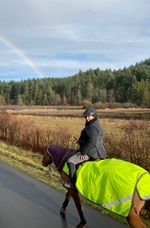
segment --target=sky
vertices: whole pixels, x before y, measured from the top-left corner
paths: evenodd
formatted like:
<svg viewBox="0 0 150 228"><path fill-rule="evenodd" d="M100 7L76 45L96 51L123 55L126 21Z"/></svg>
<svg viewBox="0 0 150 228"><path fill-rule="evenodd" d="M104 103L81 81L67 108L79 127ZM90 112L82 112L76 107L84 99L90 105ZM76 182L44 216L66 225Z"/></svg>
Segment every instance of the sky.
<svg viewBox="0 0 150 228"><path fill-rule="evenodd" d="M0 81L18 81L35 78L50 77L63 77L72 76L80 71L85 71L89 69L94 69L98 68L102 70L111 69L121 69L137 63L150 57L150 0L11 0L0 0Z"/></svg>

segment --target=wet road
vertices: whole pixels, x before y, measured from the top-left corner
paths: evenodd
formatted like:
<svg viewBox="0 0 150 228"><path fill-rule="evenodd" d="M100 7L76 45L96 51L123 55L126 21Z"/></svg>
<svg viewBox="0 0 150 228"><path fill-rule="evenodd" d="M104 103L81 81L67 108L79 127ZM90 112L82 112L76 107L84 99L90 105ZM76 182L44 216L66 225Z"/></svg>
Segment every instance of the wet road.
<svg viewBox="0 0 150 228"><path fill-rule="evenodd" d="M0 228L74 228L79 222L79 218L76 209L72 200L70 202L66 216L65 221L59 214L59 210L64 199L64 193L59 192L33 179L29 176L4 164L5 163L0 162ZM85 228L124 228L129 226L119 223L108 216L104 215L97 211L87 206L84 206L84 210L85 216L88 222Z"/></svg>

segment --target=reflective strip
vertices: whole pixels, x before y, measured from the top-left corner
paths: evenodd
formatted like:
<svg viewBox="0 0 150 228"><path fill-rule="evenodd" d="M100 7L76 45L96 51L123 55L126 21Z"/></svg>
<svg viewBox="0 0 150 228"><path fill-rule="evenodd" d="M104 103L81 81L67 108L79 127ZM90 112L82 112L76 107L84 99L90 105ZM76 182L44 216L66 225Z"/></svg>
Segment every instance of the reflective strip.
<svg viewBox="0 0 150 228"><path fill-rule="evenodd" d="M108 207L118 204L124 202L128 200L132 200L132 195L127 197L126 197L115 201L103 204L102 206L107 208Z"/></svg>
<svg viewBox="0 0 150 228"><path fill-rule="evenodd" d="M143 197L142 195L141 199L144 200L150 200L150 195L149 196L145 196Z"/></svg>

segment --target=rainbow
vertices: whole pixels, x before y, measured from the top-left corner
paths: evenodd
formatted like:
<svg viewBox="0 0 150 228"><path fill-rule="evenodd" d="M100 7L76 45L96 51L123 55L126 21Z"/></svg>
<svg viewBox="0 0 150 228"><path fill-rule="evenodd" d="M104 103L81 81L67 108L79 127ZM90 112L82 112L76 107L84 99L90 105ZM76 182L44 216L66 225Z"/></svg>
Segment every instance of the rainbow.
<svg viewBox="0 0 150 228"><path fill-rule="evenodd" d="M44 74L38 69L38 68L35 64L29 57L27 54L25 54L23 50L16 46L16 44L15 44L5 36L1 34L0 35L0 42L7 46L8 47L12 50L19 56L33 69L35 73L41 76Z"/></svg>

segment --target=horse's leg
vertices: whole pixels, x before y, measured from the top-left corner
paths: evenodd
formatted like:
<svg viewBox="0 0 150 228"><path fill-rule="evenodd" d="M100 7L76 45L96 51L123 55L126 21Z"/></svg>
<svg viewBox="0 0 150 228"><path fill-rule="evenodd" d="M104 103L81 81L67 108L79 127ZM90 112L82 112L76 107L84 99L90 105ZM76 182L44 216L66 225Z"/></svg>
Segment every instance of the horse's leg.
<svg viewBox="0 0 150 228"><path fill-rule="evenodd" d="M131 228L146 228L146 227L142 220L140 216L141 211L144 206L145 202L139 198L139 196L137 192L138 191L136 191L133 198L133 205L131 209L130 213L127 219L128 223L130 224Z"/></svg>
<svg viewBox="0 0 150 228"><path fill-rule="evenodd" d="M84 217L83 209L82 208L81 203L78 192L75 190L70 189L71 194L76 206L78 213L80 217L80 221L81 220L79 224L75 227L80 228L81 228L87 223Z"/></svg>
<svg viewBox="0 0 150 228"><path fill-rule="evenodd" d="M68 205L71 195L70 191L68 190L66 194L65 200L64 201L60 210L60 214L63 215L65 215L66 209Z"/></svg>
<svg viewBox="0 0 150 228"><path fill-rule="evenodd" d="M128 217L127 216L127 220L131 228L146 228L146 226L142 221L139 215L136 213L135 208L132 207L132 208Z"/></svg>

